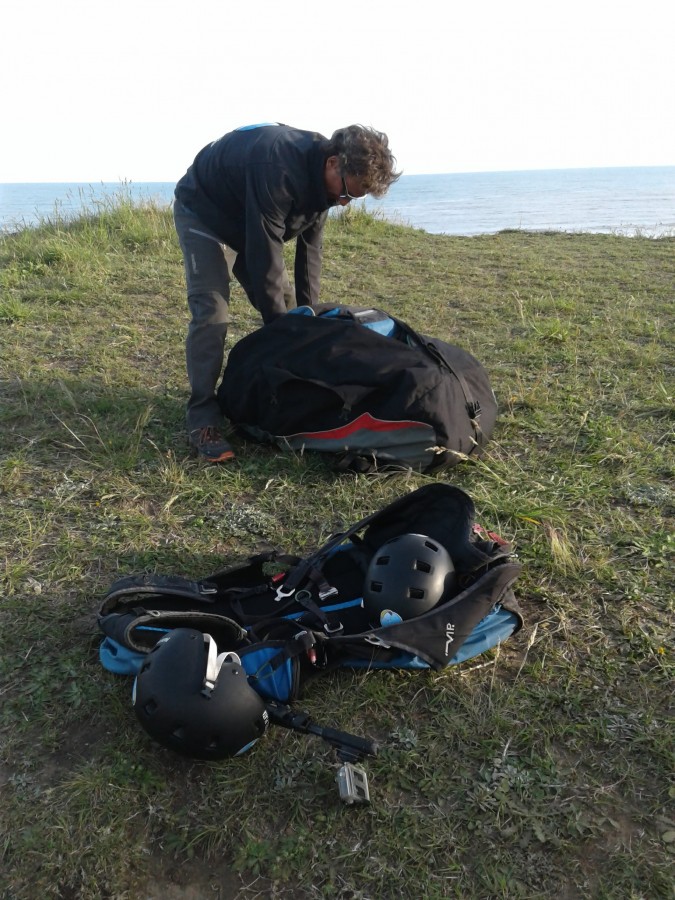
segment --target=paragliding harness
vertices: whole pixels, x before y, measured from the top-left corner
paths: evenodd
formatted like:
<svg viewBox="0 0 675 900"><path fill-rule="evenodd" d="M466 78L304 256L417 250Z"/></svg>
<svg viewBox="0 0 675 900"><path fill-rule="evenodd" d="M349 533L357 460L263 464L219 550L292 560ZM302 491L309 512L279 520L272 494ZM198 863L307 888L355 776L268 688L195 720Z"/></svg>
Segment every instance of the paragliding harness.
<svg viewBox="0 0 675 900"><path fill-rule="evenodd" d="M502 642L521 628L523 619L511 588L521 569L504 540L474 525L474 504L467 494L452 485L433 483L404 496L333 537L305 559L272 550L198 580L149 574L125 577L115 582L105 594L97 623L104 635L99 658L106 669L123 674L136 674L144 658L163 635L175 628L194 628L212 635L218 645L237 653L251 685L269 704L270 718L276 724L317 734L332 731L314 726L304 714L295 714L286 704L295 700L307 678L337 667L439 669L462 662ZM369 620L362 601L366 569L375 552L390 539L405 533L424 534L443 545L451 556L457 578L453 592L425 614L386 626ZM363 799L364 787L359 771L350 771L349 765L376 748L371 742L335 731L332 742L348 766L340 790L345 799Z"/></svg>

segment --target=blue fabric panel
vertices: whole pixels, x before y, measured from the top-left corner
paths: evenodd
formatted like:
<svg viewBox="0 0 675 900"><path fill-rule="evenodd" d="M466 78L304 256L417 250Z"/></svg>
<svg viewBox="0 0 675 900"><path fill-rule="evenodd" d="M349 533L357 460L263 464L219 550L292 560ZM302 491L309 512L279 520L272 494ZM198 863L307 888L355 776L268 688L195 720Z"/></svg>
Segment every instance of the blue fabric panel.
<svg viewBox="0 0 675 900"><path fill-rule="evenodd" d="M331 612L342 609L350 608L362 605L362 598L357 598L352 600L321 607L324 612ZM283 618L293 620L301 617L306 614L306 610L301 610L301 611L283 616Z"/></svg>
<svg viewBox="0 0 675 900"><path fill-rule="evenodd" d="M393 337L396 329L396 324L390 317L386 316L381 319L376 321L366 321L361 323L367 328L388 337ZM333 309L321 314L321 317L329 318L334 317L339 317L341 313L341 309Z"/></svg>
<svg viewBox="0 0 675 900"><path fill-rule="evenodd" d="M105 669L116 674L127 675L137 675L146 654L130 650L108 637L105 637L99 648L99 656L101 663Z"/></svg>
<svg viewBox="0 0 675 900"><path fill-rule="evenodd" d="M471 634L466 640L458 652L450 661L448 665L454 665L465 661L481 654L509 638L518 626L519 621L516 615L503 608L499 607L491 612L476 626Z"/></svg>
<svg viewBox="0 0 675 900"><path fill-rule="evenodd" d="M388 318L373 322L365 322L364 326L386 337L393 337L395 332L396 326L392 319Z"/></svg>
<svg viewBox="0 0 675 900"><path fill-rule="evenodd" d="M279 647L261 647L252 651L241 654L242 665L250 679L249 683L263 698L287 702L291 695L293 683L292 661L288 659L276 669L271 669L268 664L270 660L279 653Z"/></svg>

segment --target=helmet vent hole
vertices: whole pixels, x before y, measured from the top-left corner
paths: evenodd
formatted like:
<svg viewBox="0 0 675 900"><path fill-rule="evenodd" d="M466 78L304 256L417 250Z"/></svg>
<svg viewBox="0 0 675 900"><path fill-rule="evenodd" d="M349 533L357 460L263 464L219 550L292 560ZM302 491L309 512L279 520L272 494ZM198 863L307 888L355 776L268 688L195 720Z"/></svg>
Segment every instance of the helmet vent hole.
<svg viewBox="0 0 675 900"><path fill-rule="evenodd" d="M185 730L183 726L179 726L172 731L172 737L176 738L177 740L182 741L185 739Z"/></svg>
<svg viewBox="0 0 675 900"><path fill-rule="evenodd" d="M429 541L426 541L424 545L426 548L431 550L436 553L439 551L439 547L435 544Z"/></svg>
<svg viewBox="0 0 675 900"><path fill-rule="evenodd" d="M417 571L425 573L432 573L432 566L425 561L420 560L416 560L413 568Z"/></svg>
<svg viewBox="0 0 675 900"><path fill-rule="evenodd" d="M381 593L383 589L383 585L382 582L371 581L370 586L370 590L375 593Z"/></svg>
<svg viewBox="0 0 675 900"><path fill-rule="evenodd" d="M425 593L423 589L415 588L411 587L408 593L410 598L416 600L421 600L425 598Z"/></svg>
<svg viewBox="0 0 675 900"><path fill-rule="evenodd" d="M376 565L380 566L385 566L389 564L390 560L390 556L386 555L382 555L384 556L379 556L376 560Z"/></svg>
<svg viewBox="0 0 675 900"><path fill-rule="evenodd" d="M145 713L150 716L154 714L158 707L156 702L151 699L145 704L143 708Z"/></svg>

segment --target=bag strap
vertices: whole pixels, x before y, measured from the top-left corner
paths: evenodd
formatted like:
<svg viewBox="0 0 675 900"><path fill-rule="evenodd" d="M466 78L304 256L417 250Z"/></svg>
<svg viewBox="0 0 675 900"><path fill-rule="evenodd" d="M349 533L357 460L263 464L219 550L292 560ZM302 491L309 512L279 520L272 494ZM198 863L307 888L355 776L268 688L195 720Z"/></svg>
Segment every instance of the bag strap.
<svg viewBox="0 0 675 900"><path fill-rule="evenodd" d="M467 381L462 372L455 369L448 361L433 341L418 333L407 324L395 318L398 326L411 338L436 362L456 378L464 394L466 411L472 426L476 434L476 442L479 447L485 446L485 438L478 422L481 410L480 402L475 398Z"/></svg>

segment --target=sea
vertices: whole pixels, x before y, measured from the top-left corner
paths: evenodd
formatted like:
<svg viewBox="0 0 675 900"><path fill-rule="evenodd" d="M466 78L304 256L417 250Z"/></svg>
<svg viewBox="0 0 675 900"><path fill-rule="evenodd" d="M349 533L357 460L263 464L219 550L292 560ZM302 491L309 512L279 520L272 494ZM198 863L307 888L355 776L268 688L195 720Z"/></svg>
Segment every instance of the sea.
<svg viewBox="0 0 675 900"><path fill-rule="evenodd" d="M368 197L362 203L365 208L391 221L438 234L474 236L508 230L606 233L654 237L675 236L675 166L664 167L598 168L422 175L402 175L381 201ZM123 182L113 183L0 183L0 231L4 232L33 227L41 222L63 220L97 211L121 196L137 202L151 201L169 206L173 194L174 182Z"/></svg>

